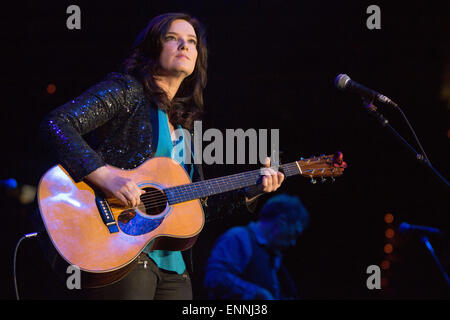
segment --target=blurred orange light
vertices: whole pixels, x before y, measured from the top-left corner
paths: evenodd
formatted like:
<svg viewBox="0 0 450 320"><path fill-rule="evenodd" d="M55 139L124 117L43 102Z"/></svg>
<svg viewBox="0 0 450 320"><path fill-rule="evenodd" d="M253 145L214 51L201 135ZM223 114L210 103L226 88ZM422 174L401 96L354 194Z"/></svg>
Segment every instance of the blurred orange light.
<svg viewBox="0 0 450 320"><path fill-rule="evenodd" d="M394 237L395 233L393 229L392 228L388 228L385 232L385 236L390 239Z"/></svg>
<svg viewBox="0 0 450 320"><path fill-rule="evenodd" d="M383 270L386 270L390 268L390 262L386 260L384 260L383 262L382 260L381 267Z"/></svg>
<svg viewBox="0 0 450 320"><path fill-rule="evenodd" d="M47 92L47 93L51 94L55 93L56 89L56 88L55 84L51 83L47 86L46 90Z"/></svg>
<svg viewBox="0 0 450 320"><path fill-rule="evenodd" d="M387 213L384 217L384 221L387 223L392 223L394 219L394 217L391 213Z"/></svg>
<svg viewBox="0 0 450 320"><path fill-rule="evenodd" d="M389 254L393 252L393 247L392 245L388 243L388 245L387 243L384 247L384 252L387 254Z"/></svg>

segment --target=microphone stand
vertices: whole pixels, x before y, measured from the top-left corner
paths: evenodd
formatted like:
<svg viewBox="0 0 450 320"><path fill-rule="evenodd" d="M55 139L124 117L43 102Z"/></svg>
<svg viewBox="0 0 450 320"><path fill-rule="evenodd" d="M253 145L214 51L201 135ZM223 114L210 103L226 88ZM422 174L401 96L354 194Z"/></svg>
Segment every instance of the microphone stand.
<svg viewBox="0 0 450 320"><path fill-rule="evenodd" d="M370 115L374 116L381 124L382 126L386 128L400 141L404 144L404 146L414 154L416 159L421 163L426 165L442 183L448 187L450 186L449 182L432 166L427 157L420 153L415 150L397 131L393 128L382 114L378 112L377 107L372 104L372 102L365 99L363 99L363 105ZM447 285L450 286L450 279L436 255L434 250L427 236L422 236L421 241L426 247L429 251L442 273L446 281Z"/></svg>
<svg viewBox="0 0 450 320"><path fill-rule="evenodd" d="M433 258L438 266L444 277L448 286L450 286L450 281L449 277L443 267L435 253L435 252L427 236L422 236L421 238L421 242L424 244L431 254Z"/></svg>
<svg viewBox="0 0 450 320"><path fill-rule="evenodd" d="M381 124L382 126L386 128L400 141L404 144L404 146L414 154L416 159L422 164L426 165L427 168L431 170L434 174L445 186L450 187L450 183L432 166L427 157L422 154L418 152L398 133L389 123L387 119L376 109L378 108L371 103L373 102L363 99L363 105L370 115L374 116Z"/></svg>

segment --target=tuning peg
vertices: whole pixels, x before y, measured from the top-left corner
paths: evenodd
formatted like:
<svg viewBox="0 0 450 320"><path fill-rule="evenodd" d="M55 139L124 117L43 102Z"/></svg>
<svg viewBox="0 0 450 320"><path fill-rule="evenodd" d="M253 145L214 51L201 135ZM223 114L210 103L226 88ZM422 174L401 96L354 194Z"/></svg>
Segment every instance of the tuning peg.
<svg viewBox="0 0 450 320"><path fill-rule="evenodd" d="M322 177L321 178L321 183L325 183L326 182L326 178Z"/></svg>
<svg viewBox="0 0 450 320"><path fill-rule="evenodd" d="M317 181L311 176L311 178L310 183L315 184L316 184Z"/></svg>

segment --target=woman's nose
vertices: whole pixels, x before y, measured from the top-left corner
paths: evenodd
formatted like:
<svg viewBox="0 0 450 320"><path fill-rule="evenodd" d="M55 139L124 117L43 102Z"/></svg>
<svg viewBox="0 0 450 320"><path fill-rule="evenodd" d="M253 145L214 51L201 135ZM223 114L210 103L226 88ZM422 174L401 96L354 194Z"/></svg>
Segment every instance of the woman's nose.
<svg viewBox="0 0 450 320"><path fill-rule="evenodd" d="M181 50L186 50L188 49L187 42L183 39L181 38L179 41L179 45L178 49Z"/></svg>

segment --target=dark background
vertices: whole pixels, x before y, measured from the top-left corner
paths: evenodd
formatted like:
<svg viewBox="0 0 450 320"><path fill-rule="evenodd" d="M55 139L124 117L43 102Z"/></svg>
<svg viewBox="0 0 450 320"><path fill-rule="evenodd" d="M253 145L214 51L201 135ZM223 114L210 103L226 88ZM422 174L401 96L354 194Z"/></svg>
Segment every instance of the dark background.
<svg viewBox="0 0 450 320"><path fill-rule="evenodd" d="M311 224L295 246L287 251L284 260L304 299L448 299L448 289L436 264L415 235L399 234L396 228L401 221L440 228L445 234L444 238L430 238L445 268L449 271L447 255L450 214L448 190L393 137L362 109L358 97L338 91L332 82L338 74L345 73L355 80L388 96L401 106L413 126L434 166L448 179L450 174L448 123L450 74L449 8L441 2L433 1L377 3L381 9L381 30L367 30L366 25L368 2L254 1L142 1L48 2L22 1L4 12L2 23L2 83L3 97L1 133L4 151L0 179L14 178L20 183L17 190L1 190L3 225L2 232L1 299L15 299L12 271L14 246L22 234L34 231L28 218L35 205L19 203L16 196L24 185L38 186L40 177L54 164L38 135L38 125L46 113L78 95L112 71L117 71L139 31L158 13L184 11L198 17L207 28L209 55L208 84L205 94L206 113L203 128L279 128L283 162L290 162L299 158L342 150L349 167L337 182L311 185L305 178L295 177L288 179L279 191L299 196L311 214ZM18 253L17 276L21 298L44 299L42 283L51 284L53 279L46 270L35 239L22 244ZM257 216L237 211L234 216L212 223L204 229L194 249L195 272L193 279L195 299L207 298L202 286L205 262L216 238L232 226L246 224ZM391 262L391 267L383 272L383 289L368 291L366 268L370 265L380 265L385 258ZM411 134L399 113L386 106L379 106L386 118L417 149ZM71 3L81 7L81 30L68 30L66 9ZM210 166L205 170L209 177L238 172L251 166ZM386 240L384 215L388 212L394 214L395 239ZM394 252L388 256L382 249L388 241L394 244ZM46 88L49 83L56 84L56 92L48 95Z"/></svg>

